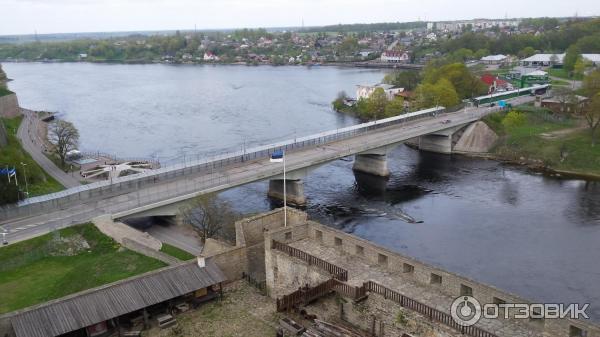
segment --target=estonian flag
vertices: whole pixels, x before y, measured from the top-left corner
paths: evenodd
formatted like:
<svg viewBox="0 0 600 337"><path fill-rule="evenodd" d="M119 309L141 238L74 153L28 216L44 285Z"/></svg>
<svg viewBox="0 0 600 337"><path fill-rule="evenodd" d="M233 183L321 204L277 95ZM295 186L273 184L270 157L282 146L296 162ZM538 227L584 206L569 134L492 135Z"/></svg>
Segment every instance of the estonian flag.
<svg viewBox="0 0 600 337"><path fill-rule="evenodd" d="M284 158L283 160L284 153L283 150L279 149L280 150L275 150L272 154L270 160L270 162L275 163L283 162Z"/></svg>

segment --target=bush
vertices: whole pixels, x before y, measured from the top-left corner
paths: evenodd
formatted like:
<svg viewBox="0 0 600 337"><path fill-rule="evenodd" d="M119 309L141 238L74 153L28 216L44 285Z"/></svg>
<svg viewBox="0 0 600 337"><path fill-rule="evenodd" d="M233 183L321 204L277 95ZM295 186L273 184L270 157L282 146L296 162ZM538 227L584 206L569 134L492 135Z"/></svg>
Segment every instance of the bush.
<svg viewBox="0 0 600 337"><path fill-rule="evenodd" d="M527 123L527 118L525 114L521 112L515 111L511 111L503 118L502 123L502 125L506 128L512 128L524 125Z"/></svg>

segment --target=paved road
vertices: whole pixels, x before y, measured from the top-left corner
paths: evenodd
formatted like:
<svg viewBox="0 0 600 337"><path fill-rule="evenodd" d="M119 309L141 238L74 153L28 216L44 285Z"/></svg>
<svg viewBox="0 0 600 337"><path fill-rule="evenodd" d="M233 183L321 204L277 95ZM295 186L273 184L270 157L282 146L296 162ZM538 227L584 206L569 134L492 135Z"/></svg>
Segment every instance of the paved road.
<svg viewBox="0 0 600 337"><path fill-rule="evenodd" d="M178 179L161 182L146 186L140 189L115 196L108 196L103 199L82 203L69 204L62 209L22 219L0 223L8 233L8 241L15 242L46 233L56 229L87 221L97 216L108 214L122 216L138 213L147 208L155 208L191 198L201 191L205 193L218 191L279 175L282 171L282 164L270 163L268 159L259 159L233 164L214 171L204 171ZM315 147L298 149L286 152L286 164L288 172L324 163L368 150L404 141L425 134L472 122L497 109L496 108L480 107L417 120L370 131L369 133ZM511 101L515 105L531 101L534 97L521 97ZM441 121L450 119L451 123L442 125Z"/></svg>
<svg viewBox="0 0 600 337"><path fill-rule="evenodd" d="M38 130L40 121L35 112L23 109L24 118L18 130L17 135L21 142L22 146L45 171L62 185L68 188L78 186L80 185L79 181L59 168L42 153L43 142L39 137Z"/></svg>

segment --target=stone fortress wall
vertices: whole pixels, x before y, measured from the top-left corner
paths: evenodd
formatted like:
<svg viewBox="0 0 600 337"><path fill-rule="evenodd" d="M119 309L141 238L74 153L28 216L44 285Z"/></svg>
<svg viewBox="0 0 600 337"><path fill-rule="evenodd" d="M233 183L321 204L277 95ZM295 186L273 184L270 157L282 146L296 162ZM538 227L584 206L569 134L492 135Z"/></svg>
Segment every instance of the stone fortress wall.
<svg viewBox="0 0 600 337"><path fill-rule="evenodd" d="M510 293L457 274L435 267L412 258L392 251L360 238L312 221L308 221L304 224L265 232L265 257L267 286L271 295L276 297L297 289L297 285L302 283L314 285L332 276L309 265L300 260L292 258L280 252L269 249L273 240L285 243L290 243L307 238L329 248L334 248L348 259L354 257L368 261L368 264L389 271L391 275L396 274L401 274L431 291L454 297L462 296L466 290L482 304L491 303L532 303L532 302ZM518 320L519 324L524 323L527 330L540 332L532 336L556 337L575 336L600 337L600 327L589 320L556 319L544 320ZM509 311L509 316L514 317L514 312Z"/></svg>

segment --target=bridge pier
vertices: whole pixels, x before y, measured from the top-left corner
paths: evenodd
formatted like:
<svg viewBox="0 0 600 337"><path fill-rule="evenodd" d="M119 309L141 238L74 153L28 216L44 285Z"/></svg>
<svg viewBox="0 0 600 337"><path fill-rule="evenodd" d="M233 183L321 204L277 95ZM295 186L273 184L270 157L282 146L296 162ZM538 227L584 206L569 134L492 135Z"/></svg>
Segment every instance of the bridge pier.
<svg viewBox="0 0 600 337"><path fill-rule="evenodd" d="M286 201L288 205L301 206L306 206L306 198L304 192L303 179L285 179L286 197ZM282 200L284 195L283 190L283 179L272 179L269 183L268 196L275 199Z"/></svg>
<svg viewBox="0 0 600 337"><path fill-rule="evenodd" d="M390 174L387 164L387 156L384 152L383 154L377 153L370 153L366 154L356 154L353 166L353 170L356 171L373 175L383 177L388 177Z"/></svg>
<svg viewBox="0 0 600 337"><path fill-rule="evenodd" d="M429 134L431 135L419 136L419 149L425 151L446 154L452 154L452 135Z"/></svg>

